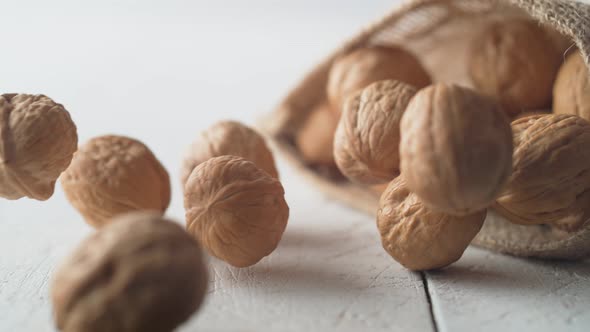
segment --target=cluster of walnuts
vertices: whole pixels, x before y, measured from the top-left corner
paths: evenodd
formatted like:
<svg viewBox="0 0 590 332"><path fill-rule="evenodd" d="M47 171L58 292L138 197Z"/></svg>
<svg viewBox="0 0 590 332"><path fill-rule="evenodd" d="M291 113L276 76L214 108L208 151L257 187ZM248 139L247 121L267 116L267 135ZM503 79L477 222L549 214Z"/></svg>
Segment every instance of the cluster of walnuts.
<svg viewBox="0 0 590 332"><path fill-rule="evenodd" d="M416 55L398 45L358 47L334 61L327 82L327 99L316 108L297 131L296 144L302 156L311 164L336 168L351 181L374 187L381 195L377 223L385 250L402 265L413 270L426 270L444 267L458 260L481 228L488 208L493 208L512 222L524 225L548 224L566 232L578 230L590 217L590 75L580 54L575 51L564 63L545 30L533 21L516 19L488 24L471 46L468 67L473 87L434 82ZM13 200L25 197L44 201L52 196L58 176L68 200L97 231L82 243L56 272L51 292L56 323L62 331L170 331L190 317L202 303L207 284L207 270L200 248L236 267L249 267L271 253L278 245L288 222L289 210L271 151L257 131L234 121L221 121L203 132L187 152L181 172L186 214L186 229L163 217L171 198L169 174L147 146L135 139L115 135L95 137L79 147L76 126L63 106L42 95L6 94L0 96L0 197ZM538 112L552 107L552 115Z"/></svg>
<svg viewBox="0 0 590 332"><path fill-rule="evenodd" d="M181 174L186 212L186 229L163 217L171 199L170 175L148 147L139 141L128 137L111 135L96 137L78 147L77 130L66 108L43 95L5 94L0 96L0 197L13 200L25 197L45 201L52 196L58 176L68 201L97 232L84 241L55 273L51 294L57 328L64 331L170 331L190 317L202 303L207 287L207 268L200 248L236 267L246 267L256 263L276 248L287 225L289 211L273 157L262 136L249 127L233 121L222 121L205 130L190 148L183 163Z"/></svg>
<svg viewBox="0 0 590 332"><path fill-rule="evenodd" d="M566 232L579 230L590 217L590 74L579 52L574 52L565 60L547 31L535 21L517 18L489 23L473 40L470 46L467 66L472 86L433 82L418 58L398 45L360 47L335 59L328 75L325 101L312 111L297 133L295 143L309 165L335 168L350 181L371 187L381 195L377 223L385 250L402 265L413 270L426 270L444 267L458 260L483 225L488 208L493 208L513 223L524 225L546 224Z"/></svg>

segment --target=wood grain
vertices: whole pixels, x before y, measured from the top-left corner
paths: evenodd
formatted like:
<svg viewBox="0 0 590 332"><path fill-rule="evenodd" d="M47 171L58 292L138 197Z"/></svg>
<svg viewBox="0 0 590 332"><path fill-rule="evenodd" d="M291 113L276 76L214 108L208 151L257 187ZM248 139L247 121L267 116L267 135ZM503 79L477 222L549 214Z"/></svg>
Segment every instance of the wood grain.
<svg viewBox="0 0 590 332"><path fill-rule="evenodd" d="M481 249L470 248L459 262L442 271L427 273L429 290L433 305L435 319L440 331L587 331L590 324L590 262L547 261L517 258L493 253Z"/></svg>

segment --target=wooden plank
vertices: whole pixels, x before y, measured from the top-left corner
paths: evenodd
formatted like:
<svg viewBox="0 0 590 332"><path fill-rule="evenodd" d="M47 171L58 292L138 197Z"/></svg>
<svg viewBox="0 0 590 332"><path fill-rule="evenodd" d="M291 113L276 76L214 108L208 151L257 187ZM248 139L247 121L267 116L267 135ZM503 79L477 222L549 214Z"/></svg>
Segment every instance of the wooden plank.
<svg viewBox="0 0 590 332"><path fill-rule="evenodd" d="M439 331L504 331L588 331L590 326L590 262L541 261L518 258L492 253L478 248L469 248L459 262L441 271L427 273L427 281L435 318Z"/></svg>

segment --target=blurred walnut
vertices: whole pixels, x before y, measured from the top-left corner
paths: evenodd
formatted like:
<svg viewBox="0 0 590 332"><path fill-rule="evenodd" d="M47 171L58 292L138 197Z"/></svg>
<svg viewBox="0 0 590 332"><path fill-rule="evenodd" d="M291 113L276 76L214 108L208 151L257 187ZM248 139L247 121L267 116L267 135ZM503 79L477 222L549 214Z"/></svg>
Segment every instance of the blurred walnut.
<svg viewBox="0 0 590 332"><path fill-rule="evenodd" d="M143 143L130 138L119 136L100 136L92 139L82 146L75 155L71 165L64 174L61 180L62 186L69 201L82 215L89 224L95 227L102 227L113 217L119 214L139 210L150 210L164 212L167 208L171 198L169 177L167 172L149 149Z"/></svg>
<svg viewBox="0 0 590 332"><path fill-rule="evenodd" d="M342 173L352 181L367 184L387 183L399 174L399 162L400 122L405 109L416 92L415 88L399 81L389 80L376 82L363 89L347 100L343 109L343 114L336 132L334 154L336 162Z"/></svg>
<svg viewBox="0 0 590 332"><path fill-rule="evenodd" d="M511 116L523 111L546 108L550 106L552 86L562 57L557 50L555 44L548 34L537 22L520 19L496 21L480 33L474 40L470 48L469 65L469 72L474 84L482 93L497 98Z"/></svg>
<svg viewBox="0 0 590 332"><path fill-rule="evenodd" d="M408 51L398 47L372 46L355 50L336 59L330 71L327 86L327 94L331 104L337 112L341 112L341 108L348 97L357 91L377 81L390 79L401 81L419 88L425 87L431 83L431 78L418 59Z"/></svg>
<svg viewBox="0 0 590 332"><path fill-rule="evenodd" d="M185 156L181 170L181 184L184 186L193 169L200 164L211 158L226 155L232 155L241 157L251 161L263 170L273 177L278 178L278 174L272 153L268 148L263 137L251 128L235 121L220 121L202 132L199 137L190 147Z"/></svg>
<svg viewBox="0 0 590 332"><path fill-rule="evenodd" d="M567 58L566 62L562 66L557 77L554 88L554 100L553 111L557 114L572 114L577 115L585 119L590 121L590 71L584 62L580 52L576 52Z"/></svg>
<svg viewBox="0 0 590 332"><path fill-rule="evenodd" d="M499 106L492 100L481 96L471 90L453 85L438 84L419 91L410 103L402 119L400 152L401 156L401 172L409 189L419 197L425 205L434 211L457 215L463 215L484 209L493 203L511 173L512 150L512 136L509 122Z"/></svg>
<svg viewBox="0 0 590 332"><path fill-rule="evenodd" d="M284 190L279 180L260 169L253 163L242 158L234 156L223 156L210 159L196 167L191 174L186 184L184 202L186 213L187 230L213 255L237 267L244 267L252 265L271 253L277 246L287 225L289 210L284 198Z"/></svg>
<svg viewBox="0 0 590 332"><path fill-rule="evenodd" d="M377 218L377 222L384 249L397 261L405 267L412 270L427 270L441 268L451 264L459 259L472 240L477 234L483 225L486 215L485 210L461 217L434 212L425 207L417 196L409 191L403 179L400 177L391 182L381 197Z"/></svg>
<svg viewBox="0 0 590 332"><path fill-rule="evenodd" d="M371 191L372 191L375 193L380 196L385 190L389 184L390 183L382 183L384 184L373 185L369 187Z"/></svg>
<svg viewBox="0 0 590 332"><path fill-rule="evenodd" d="M138 331L151 332L169 332L186 320L198 309L204 297L207 285L207 273L199 246L179 225L151 214L137 213L116 218L113 222L85 240L57 271L52 284L51 296L56 324L61 331L70 332Z"/></svg>
<svg viewBox="0 0 590 332"><path fill-rule="evenodd" d="M523 118L512 123L515 148L514 152L513 173L505 189L497 200L496 209L510 221L520 224L551 224L563 229L572 231L580 228L590 217L590 123L574 115L553 115L549 114Z"/></svg>
<svg viewBox="0 0 590 332"><path fill-rule="evenodd" d="M527 111L525 112L520 113L512 120L515 121L524 118L532 116L541 115L545 115L549 114L548 112L534 111Z"/></svg>
<svg viewBox="0 0 590 332"><path fill-rule="evenodd" d="M43 95L13 94L0 95L0 196L12 200L24 197L40 200L46 200L53 195L56 180L63 171L68 167L77 148L77 134L76 127L69 114L62 105Z"/></svg>
<svg viewBox="0 0 590 332"><path fill-rule="evenodd" d="M335 164L333 153L333 147L334 135L338 122L338 116L332 111L327 103L322 103L310 113L305 122L298 132L296 138L296 143L301 155L306 162L312 165L319 165L334 166Z"/></svg>

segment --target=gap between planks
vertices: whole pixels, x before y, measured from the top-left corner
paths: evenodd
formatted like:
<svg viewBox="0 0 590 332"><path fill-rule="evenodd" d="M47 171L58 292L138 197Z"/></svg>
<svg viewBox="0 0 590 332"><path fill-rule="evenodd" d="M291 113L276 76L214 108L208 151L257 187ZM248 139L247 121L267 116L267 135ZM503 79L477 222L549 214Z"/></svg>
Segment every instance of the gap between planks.
<svg viewBox="0 0 590 332"><path fill-rule="evenodd" d="M435 315L431 296L427 276L425 272L420 272L420 274L422 281L427 302L429 307L429 311L430 317L434 331L435 332L439 332L439 330L437 320Z"/></svg>

